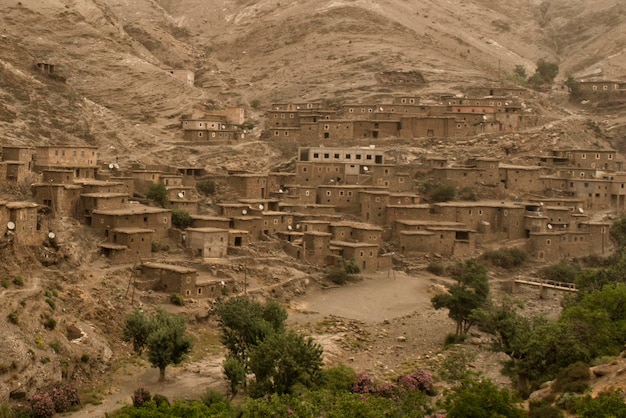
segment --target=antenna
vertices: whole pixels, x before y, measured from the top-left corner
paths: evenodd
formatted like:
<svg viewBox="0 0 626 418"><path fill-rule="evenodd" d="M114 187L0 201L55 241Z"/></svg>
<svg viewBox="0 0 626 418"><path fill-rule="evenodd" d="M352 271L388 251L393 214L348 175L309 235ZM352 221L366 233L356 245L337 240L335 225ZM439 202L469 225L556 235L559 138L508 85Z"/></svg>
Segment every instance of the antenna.
<svg viewBox="0 0 626 418"><path fill-rule="evenodd" d="M10 230L14 230L16 228L16 224L14 222L10 221L7 224L7 229Z"/></svg>
<svg viewBox="0 0 626 418"><path fill-rule="evenodd" d="M51 239L55 239L56 236L54 232L49 232L48 234L48 238Z"/></svg>
<svg viewBox="0 0 626 418"><path fill-rule="evenodd" d="M263 210L264 209L264 205L263 204L259 204L258 206L259 210Z"/></svg>
<svg viewBox="0 0 626 418"><path fill-rule="evenodd" d="M245 209L244 209L240 212L244 215L247 215L248 211Z"/></svg>

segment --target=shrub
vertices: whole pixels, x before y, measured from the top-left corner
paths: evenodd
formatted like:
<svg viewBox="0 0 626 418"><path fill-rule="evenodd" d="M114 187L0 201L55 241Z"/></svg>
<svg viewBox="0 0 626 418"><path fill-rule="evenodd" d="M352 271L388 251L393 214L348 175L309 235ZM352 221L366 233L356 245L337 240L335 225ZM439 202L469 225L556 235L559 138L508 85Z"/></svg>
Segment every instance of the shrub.
<svg viewBox="0 0 626 418"><path fill-rule="evenodd" d="M172 210L172 222L173 226L179 229L185 229L191 226L193 222L191 215L187 212L183 210Z"/></svg>
<svg viewBox="0 0 626 418"><path fill-rule="evenodd" d="M417 370L409 374L398 377L398 383L403 387L408 390L413 391L418 390L424 392L430 392L432 388L433 382L432 375L430 372L423 370Z"/></svg>
<svg viewBox="0 0 626 418"><path fill-rule="evenodd" d="M143 386L138 387L133 393L132 398L134 407L142 407L145 403L150 401L152 398L150 393L148 389Z"/></svg>
<svg viewBox="0 0 626 418"><path fill-rule="evenodd" d="M38 334L36 334L34 338L34 340L36 345L39 349L43 349L45 346L43 338Z"/></svg>
<svg viewBox="0 0 626 418"><path fill-rule="evenodd" d="M12 312L8 314L8 321L14 324L18 324L19 322L19 317L17 313L16 312Z"/></svg>
<svg viewBox="0 0 626 418"><path fill-rule="evenodd" d="M57 321L53 318L48 318L43 324L46 329L50 330L54 330L57 324Z"/></svg>
<svg viewBox="0 0 626 418"><path fill-rule="evenodd" d="M60 351L61 351L62 347L60 342L58 340L52 341L54 342L49 343L50 346L57 355Z"/></svg>
<svg viewBox="0 0 626 418"><path fill-rule="evenodd" d="M348 275L353 274L358 274L360 273L360 269L356 263L353 259L345 261L344 259L343 266L344 269Z"/></svg>
<svg viewBox="0 0 626 418"><path fill-rule="evenodd" d="M90 355L87 353L83 353L80 358L81 362L86 363L88 363L90 359Z"/></svg>
<svg viewBox="0 0 626 418"><path fill-rule="evenodd" d="M458 194L458 198L459 200L468 201L477 201L478 199L476 193L473 188L469 187L464 187L464 188L460 190Z"/></svg>
<svg viewBox="0 0 626 418"><path fill-rule="evenodd" d="M256 110L260 108L261 106L261 101L258 99L254 99L250 102L250 106L254 109Z"/></svg>
<svg viewBox="0 0 626 418"><path fill-rule="evenodd" d="M201 400L207 407L211 407L211 405L221 403L226 403L225 397L221 393L216 390L209 388L205 392L202 396Z"/></svg>
<svg viewBox="0 0 626 418"><path fill-rule="evenodd" d="M9 283L10 283L7 279L3 279L5 280L2 280L1 285L5 289L9 287Z"/></svg>
<svg viewBox="0 0 626 418"><path fill-rule="evenodd" d="M590 379L590 374L588 365L582 362L576 362L566 367L559 372L552 386L553 390L565 393L584 393L588 386L588 383Z"/></svg>
<svg viewBox="0 0 626 418"><path fill-rule="evenodd" d="M170 302L175 305L180 306L184 306L184 300L183 296L177 293L175 293L170 296Z"/></svg>
<svg viewBox="0 0 626 418"><path fill-rule="evenodd" d="M350 391L352 387L354 387L357 382L357 375L353 369L344 365L339 365L322 370L323 382L323 387L333 392L345 392Z"/></svg>
<svg viewBox="0 0 626 418"><path fill-rule="evenodd" d="M438 276L443 276L445 273L445 266L440 262L430 262L428 266L427 267L427 271Z"/></svg>
<svg viewBox="0 0 626 418"><path fill-rule="evenodd" d="M32 415L33 417L42 418L52 417L55 412L55 408L54 403L52 399L49 394L45 393L36 393L31 399Z"/></svg>
<svg viewBox="0 0 626 418"><path fill-rule="evenodd" d="M530 402L529 407L529 411L528 418L563 418L564 416L562 412L558 408L554 406L549 402L545 401L540 402Z"/></svg>
<svg viewBox="0 0 626 418"><path fill-rule="evenodd" d="M214 181L210 180L205 180L198 182L196 185L196 189L206 195L213 195L216 191L216 185Z"/></svg>
<svg viewBox="0 0 626 418"><path fill-rule="evenodd" d="M448 185L437 185L432 191L430 195L430 200L433 202L444 202L454 200L456 194L456 190L454 186Z"/></svg>
<svg viewBox="0 0 626 418"><path fill-rule="evenodd" d="M170 406L171 405L169 400L166 396L159 394L155 394L152 399L152 401L157 405L155 406L160 407L164 405Z"/></svg>
<svg viewBox="0 0 626 418"><path fill-rule="evenodd" d="M53 299L47 298L46 298L45 302L54 310L56 309L56 303Z"/></svg>
<svg viewBox="0 0 626 418"><path fill-rule="evenodd" d="M504 248L501 249L485 252L482 257L485 260L489 261L494 266L501 267L507 269L523 265L528 260L528 254L523 250L516 248Z"/></svg>
<svg viewBox="0 0 626 418"><path fill-rule="evenodd" d="M75 406L80 404L80 398L77 388L65 383L61 383L49 388L46 392L53 402L55 411L59 413L68 412Z"/></svg>
<svg viewBox="0 0 626 418"><path fill-rule="evenodd" d="M168 200L168 193L166 188L164 184L158 183L154 183L150 185L150 186L146 194L147 198L152 200L157 203L162 207L166 207Z"/></svg>
<svg viewBox="0 0 626 418"><path fill-rule="evenodd" d="M359 394L376 393L376 388L372 379L365 373L361 373L357 375L357 380L350 390L350 392Z"/></svg>
<svg viewBox="0 0 626 418"><path fill-rule="evenodd" d="M581 271L581 269L579 265L575 263L568 260L561 260L559 263L546 267L540 270L540 277L547 279L564 282L574 283L576 278Z"/></svg>
<svg viewBox="0 0 626 418"><path fill-rule="evenodd" d="M326 276L329 280L338 285L343 285L347 282L348 274L343 268L333 268L328 272Z"/></svg>
<svg viewBox="0 0 626 418"><path fill-rule="evenodd" d="M445 338L444 343L446 346L454 344L459 344L465 341L465 340L467 336L466 334L457 335L453 333L448 333Z"/></svg>
<svg viewBox="0 0 626 418"><path fill-rule="evenodd" d="M24 279L22 277L18 276L13 279L13 283L17 286L21 286L20 287L24 286Z"/></svg>

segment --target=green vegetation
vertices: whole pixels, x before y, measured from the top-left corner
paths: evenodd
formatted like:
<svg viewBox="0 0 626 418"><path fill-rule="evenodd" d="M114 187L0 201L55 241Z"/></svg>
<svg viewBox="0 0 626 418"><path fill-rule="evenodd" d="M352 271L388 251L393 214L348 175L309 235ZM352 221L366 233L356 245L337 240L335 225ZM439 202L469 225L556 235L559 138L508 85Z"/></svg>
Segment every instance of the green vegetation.
<svg viewBox="0 0 626 418"><path fill-rule="evenodd" d="M177 293L173 293L175 294L170 295L170 302L175 305L180 306L184 306L185 302L184 301L184 297L181 295Z"/></svg>
<svg viewBox="0 0 626 418"><path fill-rule="evenodd" d="M443 263L434 261L429 263L426 269L429 272L438 276L444 276L445 274L445 267Z"/></svg>
<svg viewBox="0 0 626 418"><path fill-rule="evenodd" d="M436 295L431 301L435 309L445 308L449 310L449 317L456 321L456 328L455 337L458 338L467 333L471 327L476 321L473 315L475 310L483 307L488 303L489 297L489 285L486 267L478 263L475 260L471 259L464 262L458 262L452 270L452 277L458 282L449 288L449 293Z"/></svg>
<svg viewBox="0 0 626 418"><path fill-rule="evenodd" d="M20 287L24 286L24 279L22 277L18 276L13 279L13 284Z"/></svg>
<svg viewBox="0 0 626 418"><path fill-rule="evenodd" d="M451 185L438 185L431 191L429 195L430 201L435 203L440 202L445 202L450 201L455 199L456 193L456 189Z"/></svg>
<svg viewBox="0 0 626 418"><path fill-rule="evenodd" d="M167 189L164 184L158 183L154 183L149 186L146 196L148 199L152 200L163 208L167 206L168 200L168 194Z"/></svg>
<svg viewBox="0 0 626 418"><path fill-rule="evenodd" d="M133 348L140 356L146 347L148 352L148 359L153 366L160 369L159 381L164 381L166 366L173 364L180 364L187 354L191 351L192 341L190 337L186 332L186 325L183 317L172 315L159 309L153 317L147 317L142 311L138 310L126 317L124 332L124 339L133 342Z"/></svg>
<svg viewBox="0 0 626 418"><path fill-rule="evenodd" d="M43 324L46 329L51 331L55 329L57 324L57 321L53 318L51 317L47 319Z"/></svg>
<svg viewBox="0 0 626 418"><path fill-rule="evenodd" d="M518 248L500 248L502 249L488 251L483 254L481 258L494 266L509 269L523 265L528 260L528 255L525 251Z"/></svg>
<svg viewBox="0 0 626 418"><path fill-rule="evenodd" d="M172 210L172 225L177 228L182 230L189 227L193 224L193 220L190 214L183 210Z"/></svg>
<svg viewBox="0 0 626 418"><path fill-rule="evenodd" d="M581 267L577 264L571 261L567 260L561 260L559 263L546 267L540 270L539 274L541 278L557 281L571 283L575 282L576 278L581 272Z"/></svg>
<svg viewBox="0 0 626 418"><path fill-rule="evenodd" d="M453 387L446 395L444 405L447 412L446 418L473 418L494 417L521 418L526 416L525 412L515 405L515 400L507 389L500 389L494 385L491 381L485 380L469 381L465 382L461 385Z"/></svg>
<svg viewBox="0 0 626 418"><path fill-rule="evenodd" d="M19 317L17 313L16 312L12 312L8 314L8 321L12 323L17 325L19 322Z"/></svg>
<svg viewBox="0 0 626 418"><path fill-rule="evenodd" d="M196 185L196 189L202 193L206 195L211 195L215 194L216 190L216 185L214 181L210 180L201 180L203 181L199 181Z"/></svg>
<svg viewBox="0 0 626 418"><path fill-rule="evenodd" d="M258 110L261 106L261 101L258 99L253 99L250 103L250 105L253 109Z"/></svg>
<svg viewBox="0 0 626 418"><path fill-rule="evenodd" d="M361 271L353 260L342 260L339 265L330 269L326 274L326 278L332 282L338 285L344 285L347 281L350 275L357 274Z"/></svg>

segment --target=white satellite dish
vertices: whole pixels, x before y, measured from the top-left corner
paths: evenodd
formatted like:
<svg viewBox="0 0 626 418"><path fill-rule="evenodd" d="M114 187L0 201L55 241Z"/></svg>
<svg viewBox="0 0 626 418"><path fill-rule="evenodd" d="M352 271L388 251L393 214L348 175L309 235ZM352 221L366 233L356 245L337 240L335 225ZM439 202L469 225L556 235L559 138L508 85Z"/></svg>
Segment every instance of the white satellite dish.
<svg viewBox="0 0 626 418"><path fill-rule="evenodd" d="M583 208L578 208L578 212L581 214L585 212L584 211Z"/></svg>
<svg viewBox="0 0 626 418"><path fill-rule="evenodd" d="M16 224L14 222L10 221L7 224L7 228L10 230L14 230L16 226Z"/></svg>
<svg viewBox="0 0 626 418"><path fill-rule="evenodd" d="M249 212L245 209L244 209L240 212L244 215L245 215Z"/></svg>
<svg viewBox="0 0 626 418"><path fill-rule="evenodd" d="M550 224L547 224L547 228L550 230L554 227Z"/></svg>
<svg viewBox="0 0 626 418"><path fill-rule="evenodd" d="M114 167L114 166L111 162L109 165L108 163L108 168L111 169L115 168Z"/></svg>
<svg viewBox="0 0 626 418"><path fill-rule="evenodd" d="M179 192L177 195L178 197L182 199L183 197L184 199L184 192Z"/></svg>
<svg viewBox="0 0 626 418"><path fill-rule="evenodd" d="M56 236L54 232L49 232L48 234L48 238L50 239L54 239Z"/></svg>
<svg viewBox="0 0 626 418"><path fill-rule="evenodd" d="M278 193L279 192L280 193L284 193L283 189L279 189Z"/></svg>
<svg viewBox="0 0 626 418"><path fill-rule="evenodd" d="M226 126L224 125L220 126L223 128L221 129L226 129Z"/></svg>
<svg viewBox="0 0 626 418"><path fill-rule="evenodd" d="M370 169L366 166L363 166L363 171L367 171Z"/></svg>
<svg viewBox="0 0 626 418"><path fill-rule="evenodd" d="M113 165L113 166L115 169L119 169L119 165L116 163L114 164Z"/></svg>
<svg viewBox="0 0 626 418"><path fill-rule="evenodd" d="M292 229L293 229L291 225L288 225L287 228L290 232Z"/></svg>
<svg viewBox="0 0 626 418"><path fill-rule="evenodd" d="M383 110L383 107L379 107L379 109L382 113Z"/></svg>
<svg viewBox="0 0 626 418"><path fill-rule="evenodd" d="M263 210L264 209L264 205L263 204L259 204L258 206L259 210Z"/></svg>

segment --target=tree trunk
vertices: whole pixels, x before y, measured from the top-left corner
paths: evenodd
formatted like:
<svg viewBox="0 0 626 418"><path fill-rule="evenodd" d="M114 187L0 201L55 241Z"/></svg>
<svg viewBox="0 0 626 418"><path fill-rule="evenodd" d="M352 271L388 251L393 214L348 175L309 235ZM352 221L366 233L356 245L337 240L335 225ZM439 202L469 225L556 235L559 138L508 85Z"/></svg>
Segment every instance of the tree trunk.
<svg viewBox="0 0 626 418"><path fill-rule="evenodd" d="M165 381L165 371L166 367L159 367L159 382L161 382Z"/></svg>

